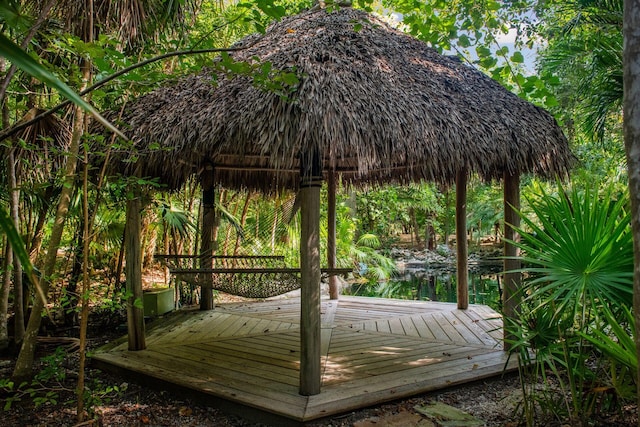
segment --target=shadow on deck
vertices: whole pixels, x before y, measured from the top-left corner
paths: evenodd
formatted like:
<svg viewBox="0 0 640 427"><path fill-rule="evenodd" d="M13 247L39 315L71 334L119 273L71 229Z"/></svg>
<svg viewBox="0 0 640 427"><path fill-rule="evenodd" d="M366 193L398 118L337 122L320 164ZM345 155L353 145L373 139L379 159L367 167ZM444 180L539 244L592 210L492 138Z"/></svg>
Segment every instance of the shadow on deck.
<svg viewBox="0 0 640 427"><path fill-rule="evenodd" d="M147 331L147 350L128 352L126 341L102 348L93 357L93 363L102 369L123 371L191 391L212 405L249 414L246 408L253 408L262 420L272 419L279 423L310 421L385 402L501 374L518 367L515 358L507 364L507 355L502 348L502 318L487 306L471 305L468 310L458 310L455 304L341 296L339 301L322 300L322 391L314 396L298 395L300 350L299 331L300 304L298 299L217 305L214 311L182 311L155 322Z"/></svg>

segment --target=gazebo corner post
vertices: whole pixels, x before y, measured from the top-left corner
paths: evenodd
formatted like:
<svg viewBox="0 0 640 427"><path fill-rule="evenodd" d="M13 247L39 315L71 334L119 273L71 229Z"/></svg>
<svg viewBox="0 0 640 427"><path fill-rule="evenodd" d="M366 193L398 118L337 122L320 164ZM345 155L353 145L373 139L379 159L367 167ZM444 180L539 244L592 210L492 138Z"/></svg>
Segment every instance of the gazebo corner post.
<svg viewBox="0 0 640 427"><path fill-rule="evenodd" d="M202 190L202 222L200 252L200 268L209 269L213 267L213 257L215 249L214 234L214 230L216 221L215 202L215 170L213 166L208 166L202 173L200 177ZM202 274L199 281L201 286L200 305L200 310L211 310L214 308L213 299L213 276L210 274Z"/></svg>
<svg viewBox="0 0 640 427"><path fill-rule="evenodd" d="M328 232L327 241L327 265L330 270L336 268L336 193L337 189L336 178L334 169L330 169L328 172L328 196L327 201L328 205L327 210L327 228ZM329 296L331 300L337 300L339 297L338 280L336 275L329 275Z"/></svg>
<svg viewBox="0 0 640 427"><path fill-rule="evenodd" d="M141 195L138 189L134 195L127 200L126 207L126 222L125 245L126 263L125 267L126 283L126 288L128 296L127 303L128 350L133 351L143 350L146 348L145 337L144 312L142 305L143 298L142 283L142 259L141 236L141 217L143 206L141 199Z"/></svg>
<svg viewBox="0 0 640 427"><path fill-rule="evenodd" d="M466 214L468 169L465 167L457 171L456 178L456 239L457 261L457 307L462 310L467 309L469 304L468 287L468 254L467 237Z"/></svg>
<svg viewBox="0 0 640 427"><path fill-rule="evenodd" d="M302 153L301 162L301 182L300 187L301 215L300 261L301 275L300 354L300 381L299 394L307 396L320 394L321 378L321 313L320 290L320 245L319 236L320 228L319 224L320 216L320 195L322 180L320 157L316 151L307 158Z"/></svg>
<svg viewBox="0 0 640 427"><path fill-rule="evenodd" d="M510 348L510 343L513 339L509 320L515 319L520 301L521 273L516 271L521 268L521 261L515 257L519 257L519 248L511 242L519 241L519 236L515 229L520 226L520 218L518 212L520 208L520 177L519 172L512 173L505 171L504 176L504 264L503 296L502 296L504 323L503 329L504 337L504 348L507 352Z"/></svg>

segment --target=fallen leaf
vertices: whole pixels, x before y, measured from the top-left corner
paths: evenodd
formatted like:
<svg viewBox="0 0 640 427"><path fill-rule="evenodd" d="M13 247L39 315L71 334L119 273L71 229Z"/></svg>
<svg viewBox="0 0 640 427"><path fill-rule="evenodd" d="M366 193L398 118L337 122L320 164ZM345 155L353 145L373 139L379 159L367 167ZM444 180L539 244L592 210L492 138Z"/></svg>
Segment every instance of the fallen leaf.
<svg viewBox="0 0 640 427"><path fill-rule="evenodd" d="M141 415L139 418L140 422L143 424L149 424L150 422L150 421L149 417L145 415Z"/></svg>
<svg viewBox="0 0 640 427"><path fill-rule="evenodd" d="M191 416L193 412L194 411L190 408L183 406L179 408L179 415L182 416Z"/></svg>

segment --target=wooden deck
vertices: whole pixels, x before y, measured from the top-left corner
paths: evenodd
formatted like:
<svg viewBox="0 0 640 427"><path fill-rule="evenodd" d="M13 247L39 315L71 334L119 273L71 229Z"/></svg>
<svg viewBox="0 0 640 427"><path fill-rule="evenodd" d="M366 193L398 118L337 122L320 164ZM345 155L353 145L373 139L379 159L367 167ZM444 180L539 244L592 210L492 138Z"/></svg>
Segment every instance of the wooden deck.
<svg viewBox="0 0 640 427"><path fill-rule="evenodd" d="M501 349L502 321L498 314L486 306L471 305L468 310L458 310L455 304L341 296L339 301L322 300L322 335L323 373L321 394L308 397L299 395L299 299L217 305L214 311L183 311L158 321L147 330L147 350L127 352L127 343L115 344L96 353L92 358L99 367L122 369L180 386L205 395L213 402L227 401L297 422L308 421L499 374L505 369L507 354ZM507 366L509 370L517 368L513 359Z"/></svg>

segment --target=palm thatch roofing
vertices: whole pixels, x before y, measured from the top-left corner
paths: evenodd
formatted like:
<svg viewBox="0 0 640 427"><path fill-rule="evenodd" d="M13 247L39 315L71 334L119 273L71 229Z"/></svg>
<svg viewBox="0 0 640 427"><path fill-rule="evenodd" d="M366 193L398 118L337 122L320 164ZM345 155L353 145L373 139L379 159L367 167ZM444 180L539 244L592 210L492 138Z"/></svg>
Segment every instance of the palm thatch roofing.
<svg viewBox="0 0 640 427"><path fill-rule="evenodd" d="M56 170L62 170L68 150L71 134L71 129L67 121L55 114L51 114L16 133L16 140L21 143L7 146L0 144L0 156L4 157L8 156L10 150L15 149L15 157L21 160L16 164L22 184L37 184L46 183L52 180ZM43 113L44 109L32 108L21 119L18 124L29 121ZM6 171L0 171L0 180Z"/></svg>
<svg viewBox="0 0 640 427"><path fill-rule="evenodd" d="M274 76L281 72L296 73L298 80L275 91L266 89L254 75L234 75L220 71L220 67L205 70L137 99L127 110L124 117L130 136L138 148L142 175L158 177L169 187L176 188L189 176L213 164L216 182L232 188L245 187L267 190L279 187L296 188L300 182L300 160L309 159L315 151L320 154L323 170L335 170L348 183L431 181L454 182L457 171L464 168L486 179L501 178L504 172L530 172L544 176L565 175L573 159L566 139L553 117L546 111L518 97L484 74L453 57L441 55L421 41L394 29L378 18L361 10L344 7L337 10L313 10L285 18L269 27L265 34L248 36L233 47L241 49L229 54L233 59L255 65L270 62ZM161 150L148 150L158 145Z"/></svg>

